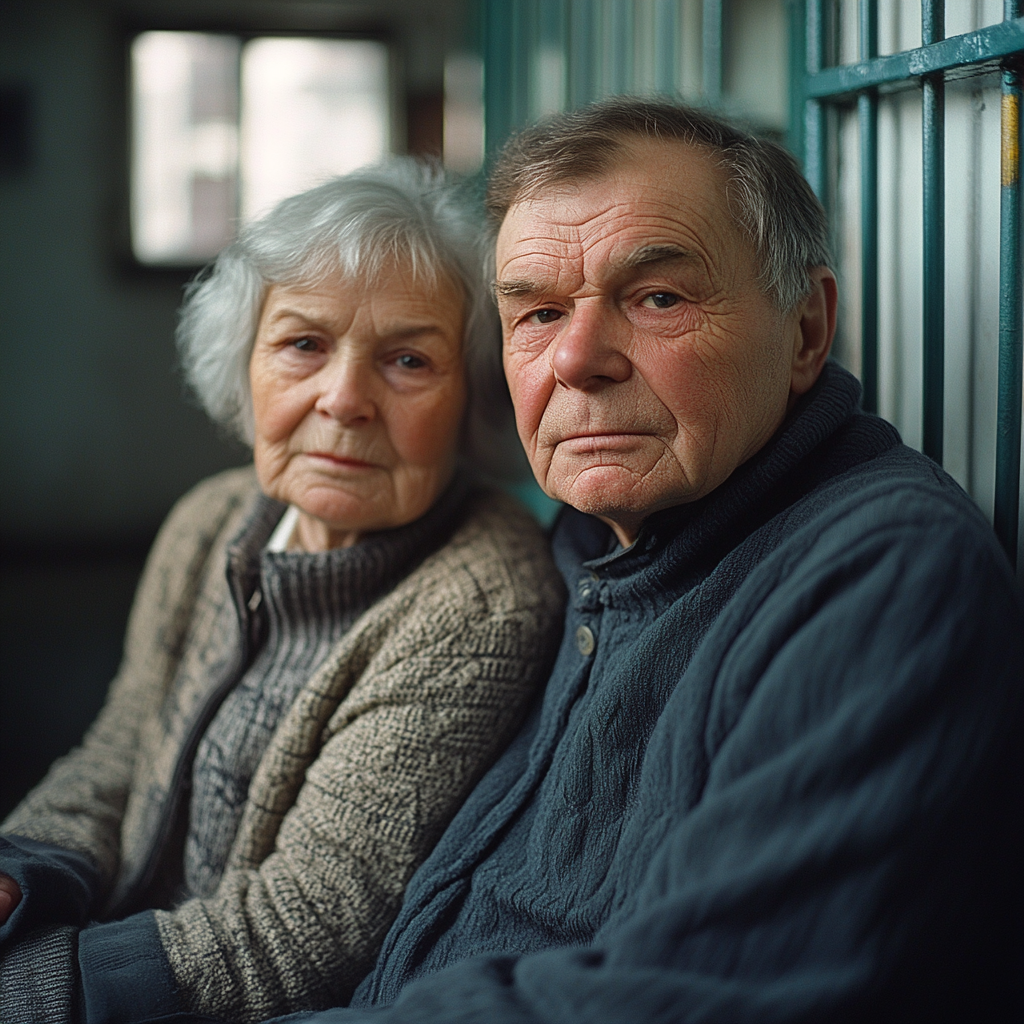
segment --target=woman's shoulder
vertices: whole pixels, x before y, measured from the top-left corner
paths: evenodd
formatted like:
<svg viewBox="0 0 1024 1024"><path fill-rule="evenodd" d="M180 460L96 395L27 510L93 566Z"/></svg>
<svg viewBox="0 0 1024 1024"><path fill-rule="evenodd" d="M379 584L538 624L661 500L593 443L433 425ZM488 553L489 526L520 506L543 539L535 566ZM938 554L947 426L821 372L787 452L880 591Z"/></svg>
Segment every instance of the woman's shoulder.
<svg viewBox="0 0 1024 1024"><path fill-rule="evenodd" d="M563 584L552 559L549 542L541 526L520 502L505 492L493 487L477 487L467 496L464 515L448 542L423 563L417 575L422 583L434 579L450 595L461 587L484 605L489 613L529 608L560 609L564 593Z"/></svg>
<svg viewBox="0 0 1024 1024"><path fill-rule="evenodd" d="M167 602L170 594L192 592L196 587L204 565L213 552L222 549L226 540L234 533L258 492L254 469L250 466L221 472L198 483L176 502L164 521L151 548L139 595L155 587L160 593L161 602Z"/></svg>
<svg viewBox="0 0 1024 1024"><path fill-rule="evenodd" d="M253 500L259 491L254 469L251 465L223 471L199 482L177 501L165 519L156 541L156 547L176 546L194 541L202 546L208 546L224 529L227 524L237 519Z"/></svg>
<svg viewBox="0 0 1024 1024"><path fill-rule="evenodd" d="M196 484L175 503L168 517L168 523L178 519L186 520L198 517L205 518L232 510L249 501L258 490L258 486L254 466L250 465L228 469L208 477Z"/></svg>

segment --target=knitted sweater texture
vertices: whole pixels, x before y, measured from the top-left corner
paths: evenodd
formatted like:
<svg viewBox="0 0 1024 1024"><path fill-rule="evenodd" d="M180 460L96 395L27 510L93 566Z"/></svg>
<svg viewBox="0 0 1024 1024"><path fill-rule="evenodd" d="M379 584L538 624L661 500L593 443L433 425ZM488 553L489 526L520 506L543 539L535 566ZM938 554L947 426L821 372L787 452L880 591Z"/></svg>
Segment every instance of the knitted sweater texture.
<svg viewBox="0 0 1024 1024"><path fill-rule="evenodd" d="M252 472L245 470L220 474L180 501L156 540L130 618L123 663L104 708L81 747L60 762L3 824L0 868L21 880L25 898L0 933L0 994L8 961L33 927L35 942L53 926L83 924L83 911L113 923L88 926L77 935L82 1000L72 1019L140 1019L149 1013L185 1009L244 1020L344 1001L367 969L400 902L402 889L470 788L507 741L554 655L563 593L539 529L515 502L494 492L474 491L451 523L450 537L354 623L302 687L281 720L253 776L223 876L213 896L115 921L127 913L163 904L171 877L180 878L184 791L193 752L244 656L225 572L227 548L259 497Z"/></svg>

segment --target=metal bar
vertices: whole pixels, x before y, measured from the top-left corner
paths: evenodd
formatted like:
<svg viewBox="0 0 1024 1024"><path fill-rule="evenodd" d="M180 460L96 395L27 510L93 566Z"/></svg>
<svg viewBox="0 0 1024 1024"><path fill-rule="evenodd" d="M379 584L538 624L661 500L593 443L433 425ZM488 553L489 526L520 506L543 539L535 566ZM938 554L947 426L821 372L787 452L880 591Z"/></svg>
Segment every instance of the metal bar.
<svg viewBox="0 0 1024 1024"><path fill-rule="evenodd" d="M504 143L511 131L513 124L511 107L513 46L511 46L512 18L509 4L501 0L487 0L483 8L484 90L485 124L485 150L488 159L492 158Z"/></svg>
<svg viewBox="0 0 1024 1024"><path fill-rule="evenodd" d="M723 0L703 0L702 9L702 77L704 102L715 108L721 104L723 79Z"/></svg>
<svg viewBox="0 0 1024 1024"><path fill-rule="evenodd" d="M866 88L896 83L942 70L952 70L999 60L1024 50L1024 18L1018 18L916 49L874 59L864 63L831 67L810 74L806 83L807 95L813 98L838 98L859 92Z"/></svg>
<svg viewBox="0 0 1024 1024"><path fill-rule="evenodd" d="M570 16L569 67L569 107L574 108L583 106L596 98L595 70L599 55L596 51L595 4L590 0L571 0ZM498 3L502 0L491 0Z"/></svg>
<svg viewBox="0 0 1024 1024"><path fill-rule="evenodd" d="M1022 89L1020 70L1008 62L1002 70L1001 127L1000 273L999 296L999 355L994 528L1013 565L1017 565L1021 440L1022 361L1022 299L1021 220L1020 112ZM1017 18L1020 12L1018 0L1004 0L1004 18Z"/></svg>
<svg viewBox="0 0 1024 1024"><path fill-rule="evenodd" d="M827 137L826 112L823 104L813 99L808 99L804 105L804 168L807 179L822 205L828 210L827 195L828 174L827 169ZM822 0L808 0L806 18L806 65L812 74L820 72L824 60L825 26Z"/></svg>
<svg viewBox="0 0 1024 1024"><path fill-rule="evenodd" d="M860 160L861 270L861 376L863 388L863 408L869 412L878 412L878 145L877 141L878 101L877 91L873 89L858 96ZM877 55L878 24L877 0L859 0L859 58L868 61Z"/></svg>
<svg viewBox="0 0 1024 1024"><path fill-rule="evenodd" d="M924 284L923 305L923 451L941 465L943 454L944 397L944 305L945 297L944 204L944 80L942 71L925 76L923 84L923 265ZM944 32L944 0L922 0L922 34L925 45L934 43Z"/></svg>
<svg viewBox="0 0 1024 1024"><path fill-rule="evenodd" d="M605 85L608 95L619 95L629 91L632 83L633 37L633 6L630 0L608 0L604 5L604 28L602 44L605 54L608 79Z"/></svg>
<svg viewBox="0 0 1024 1024"><path fill-rule="evenodd" d="M677 77L679 28L679 6L677 0L655 0L654 18L655 22L655 88L660 93L668 95L676 94L678 89Z"/></svg>
<svg viewBox="0 0 1024 1024"><path fill-rule="evenodd" d="M529 0L506 0L511 16L510 32L506 44L510 52L508 59L510 63L510 128L514 130L520 127L529 120L529 93L530 87L529 64L533 49L532 30L534 23L532 5Z"/></svg>
<svg viewBox="0 0 1024 1024"><path fill-rule="evenodd" d="M787 140L787 146L791 153L802 157L805 151L804 142L805 127L804 122L805 103L804 86L807 74L806 21L806 4L797 0L788 0L787 6L789 49L789 98Z"/></svg>

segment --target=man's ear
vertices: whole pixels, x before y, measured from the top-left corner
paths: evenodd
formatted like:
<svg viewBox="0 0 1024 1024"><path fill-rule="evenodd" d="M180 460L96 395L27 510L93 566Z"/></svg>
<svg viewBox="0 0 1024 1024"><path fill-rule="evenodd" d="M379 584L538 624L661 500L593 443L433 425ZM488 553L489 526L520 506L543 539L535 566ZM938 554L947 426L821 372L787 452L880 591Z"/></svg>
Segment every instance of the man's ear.
<svg viewBox="0 0 1024 1024"><path fill-rule="evenodd" d="M795 314L793 359L791 369L791 400L806 393L817 380L831 347L836 328L838 293L836 278L830 269L820 265L809 272L812 287L810 293L796 309Z"/></svg>

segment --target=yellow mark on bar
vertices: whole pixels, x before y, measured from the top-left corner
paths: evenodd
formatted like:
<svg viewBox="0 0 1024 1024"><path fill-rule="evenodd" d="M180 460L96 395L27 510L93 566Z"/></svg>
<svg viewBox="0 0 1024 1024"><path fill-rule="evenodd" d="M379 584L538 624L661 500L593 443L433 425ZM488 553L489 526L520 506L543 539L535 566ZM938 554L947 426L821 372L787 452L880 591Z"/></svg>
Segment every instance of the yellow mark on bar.
<svg viewBox="0 0 1024 1024"><path fill-rule="evenodd" d="M1007 93L1002 95L1001 114L1001 182L1004 187L1017 184L1020 172L1020 162L1019 141L1020 135L1019 112L1019 101L1016 95Z"/></svg>

